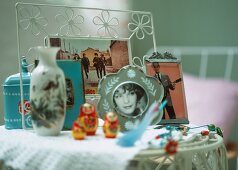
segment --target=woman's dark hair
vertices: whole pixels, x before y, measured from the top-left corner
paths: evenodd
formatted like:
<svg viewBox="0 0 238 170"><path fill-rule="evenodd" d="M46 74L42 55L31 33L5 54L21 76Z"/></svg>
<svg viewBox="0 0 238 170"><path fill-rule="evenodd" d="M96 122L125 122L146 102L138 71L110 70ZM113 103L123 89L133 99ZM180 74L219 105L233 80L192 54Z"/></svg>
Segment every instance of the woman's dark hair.
<svg viewBox="0 0 238 170"><path fill-rule="evenodd" d="M127 92L125 91L130 91L128 92L134 91L137 97L137 101L136 101L137 103L141 100L144 95L145 98L148 97L143 94L146 94L145 93L144 89L140 86L134 83L128 83L124 84L118 87L118 90L117 88L113 95L113 102L115 105L116 106L117 106L115 100L115 96L118 92L119 94L119 89L122 89L124 94L125 93ZM131 116L138 116L141 112L140 108L136 108Z"/></svg>
<svg viewBox="0 0 238 170"><path fill-rule="evenodd" d="M137 97L137 101L139 101L141 99L145 92L143 88L138 85L134 83L126 83L128 84L124 84L118 87L121 88L124 90L124 94L126 91L134 91L136 93ZM114 98L115 96L119 91L117 88L113 95L113 101L115 104Z"/></svg>

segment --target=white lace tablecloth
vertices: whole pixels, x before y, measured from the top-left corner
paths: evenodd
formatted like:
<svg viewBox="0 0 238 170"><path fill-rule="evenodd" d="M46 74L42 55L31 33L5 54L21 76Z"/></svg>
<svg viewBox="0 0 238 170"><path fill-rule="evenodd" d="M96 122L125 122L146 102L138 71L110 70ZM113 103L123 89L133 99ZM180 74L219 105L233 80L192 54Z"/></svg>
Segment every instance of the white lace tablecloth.
<svg viewBox="0 0 238 170"><path fill-rule="evenodd" d="M37 136L33 131L25 130L6 130L4 126L0 126L0 160L3 160L6 166L9 166L15 169L26 170L74 170L78 169L87 170L95 170L93 169L102 170L119 170L126 169L128 162L143 148L138 146L134 147L126 148L121 147L116 144L117 139L107 139L103 137L102 130L98 129L96 136L87 136L86 140L78 141L73 139L71 135L71 131L63 131L60 136L52 137L45 137Z"/></svg>

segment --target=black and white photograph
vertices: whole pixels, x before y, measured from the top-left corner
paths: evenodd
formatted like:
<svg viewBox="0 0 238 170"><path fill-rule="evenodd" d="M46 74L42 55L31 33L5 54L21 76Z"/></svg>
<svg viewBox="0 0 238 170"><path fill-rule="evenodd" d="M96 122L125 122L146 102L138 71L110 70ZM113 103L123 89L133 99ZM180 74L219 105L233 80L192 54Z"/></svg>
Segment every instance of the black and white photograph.
<svg viewBox="0 0 238 170"><path fill-rule="evenodd" d="M115 110L125 116L130 117L135 117L141 115L144 111L147 104L147 96L145 90L140 86L134 83L126 83L119 86L119 87L115 89L115 91L113 95L113 100L115 108Z"/></svg>

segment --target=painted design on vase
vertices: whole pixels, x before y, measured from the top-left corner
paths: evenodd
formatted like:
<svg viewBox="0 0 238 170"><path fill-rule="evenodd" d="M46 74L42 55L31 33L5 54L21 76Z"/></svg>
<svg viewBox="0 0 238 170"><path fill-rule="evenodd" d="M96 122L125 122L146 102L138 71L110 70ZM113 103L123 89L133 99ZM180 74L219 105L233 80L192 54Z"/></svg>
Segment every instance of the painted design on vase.
<svg viewBox="0 0 238 170"><path fill-rule="evenodd" d="M30 93L31 107L32 119L33 127L38 135L58 135L63 127L65 117L66 99L66 93L65 78L63 72L57 65L55 59L58 48L37 47L40 55L40 61L38 66L33 70L31 80Z"/></svg>

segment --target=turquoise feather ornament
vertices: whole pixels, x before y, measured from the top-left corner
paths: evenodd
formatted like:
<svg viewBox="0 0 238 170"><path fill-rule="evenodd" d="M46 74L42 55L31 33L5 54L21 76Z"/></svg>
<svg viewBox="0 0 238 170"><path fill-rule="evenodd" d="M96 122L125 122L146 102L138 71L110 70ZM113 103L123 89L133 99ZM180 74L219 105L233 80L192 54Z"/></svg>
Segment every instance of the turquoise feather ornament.
<svg viewBox="0 0 238 170"><path fill-rule="evenodd" d="M137 128L126 133L120 138L118 140L117 144L124 147L130 147L134 146L135 142L140 139L143 134L148 126L149 126L151 122L156 115L157 114L161 111L162 111L166 104L167 104L167 100L166 100L162 102L160 106L159 105L157 102L154 102L149 108L144 118Z"/></svg>

